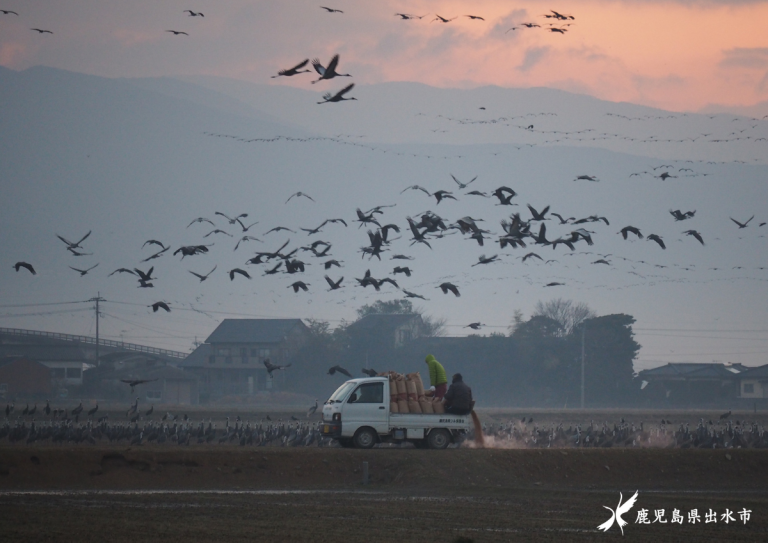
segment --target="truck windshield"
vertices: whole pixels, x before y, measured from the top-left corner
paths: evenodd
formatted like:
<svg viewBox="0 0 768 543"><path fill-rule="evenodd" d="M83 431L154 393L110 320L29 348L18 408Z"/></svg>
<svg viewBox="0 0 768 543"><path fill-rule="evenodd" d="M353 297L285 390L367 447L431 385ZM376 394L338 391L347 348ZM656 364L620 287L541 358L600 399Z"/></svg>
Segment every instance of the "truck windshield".
<svg viewBox="0 0 768 543"><path fill-rule="evenodd" d="M329 399L327 403L341 402L347 395L351 389L355 387L355 383L346 382L337 389L332 395Z"/></svg>

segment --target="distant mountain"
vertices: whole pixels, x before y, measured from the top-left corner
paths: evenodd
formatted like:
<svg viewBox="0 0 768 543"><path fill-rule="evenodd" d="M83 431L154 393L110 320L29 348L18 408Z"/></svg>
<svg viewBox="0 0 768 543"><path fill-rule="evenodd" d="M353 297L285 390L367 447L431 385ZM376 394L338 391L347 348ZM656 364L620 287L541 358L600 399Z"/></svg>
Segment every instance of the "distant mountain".
<svg viewBox="0 0 768 543"><path fill-rule="evenodd" d="M193 76L179 79L217 91L290 124L324 135L351 138L355 141L395 143L429 143L459 145L467 144L562 145L603 148L608 150L666 159L754 161L758 150L739 139L739 145L728 145L727 139L733 128L731 115L716 116L671 112L633 104L611 102L555 89L541 88L518 89L489 86L472 89L444 89L411 82L395 82L356 86L349 94L358 100L338 104L318 105L322 92L340 89L347 79L319 83L309 90L281 85L256 84L237 80L205 76Z"/></svg>
<svg viewBox="0 0 768 543"><path fill-rule="evenodd" d="M749 106L729 106L713 104L710 104L700 109L697 113L706 114L728 114L754 118L762 120L768 120L768 100Z"/></svg>

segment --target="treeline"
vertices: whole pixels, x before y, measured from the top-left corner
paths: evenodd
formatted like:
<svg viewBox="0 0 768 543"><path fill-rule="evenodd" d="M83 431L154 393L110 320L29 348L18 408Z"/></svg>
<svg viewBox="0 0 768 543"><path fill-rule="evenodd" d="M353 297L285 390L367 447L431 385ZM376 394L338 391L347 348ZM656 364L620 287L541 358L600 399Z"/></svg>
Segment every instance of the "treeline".
<svg viewBox="0 0 768 543"><path fill-rule="evenodd" d="M472 388L478 404L483 406L578 407L580 403L582 352L584 356L585 405L589 407L631 405L637 396L637 385L634 381L633 361L641 346L633 338L632 325L635 321L632 316L624 314L597 316L583 305L555 299L547 304L538 304L534 315L526 320L518 312L514 317L509 334L473 335L466 337L442 337L444 322L423 315L406 302L378 302L372 306L364 306L357 314L362 317L373 312L416 313L427 321L427 334L395 348L391 331L382 330L378 335L355 336L343 325L332 330L327 322L310 321L311 339L296 356L292 368L292 386L304 393L326 397L344 380L326 375L327 369L338 364L350 371L353 376L362 376L362 368L373 368L378 371L421 372L426 383L428 377L424 360L427 354L432 354L443 364L449 377L458 371Z"/></svg>

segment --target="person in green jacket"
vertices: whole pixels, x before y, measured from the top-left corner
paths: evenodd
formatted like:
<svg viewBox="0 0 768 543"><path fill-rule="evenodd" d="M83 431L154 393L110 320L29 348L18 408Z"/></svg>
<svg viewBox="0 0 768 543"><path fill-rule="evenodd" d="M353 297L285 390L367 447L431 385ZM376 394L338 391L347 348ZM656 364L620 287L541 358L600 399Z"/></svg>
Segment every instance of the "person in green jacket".
<svg viewBox="0 0 768 543"><path fill-rule="evenodd" d="M445 395L447 390L447 376L444 368L432 354L426 356L425 361L429 369L430 383L431 387L434 387L434 398L442 399Z"/></svg>

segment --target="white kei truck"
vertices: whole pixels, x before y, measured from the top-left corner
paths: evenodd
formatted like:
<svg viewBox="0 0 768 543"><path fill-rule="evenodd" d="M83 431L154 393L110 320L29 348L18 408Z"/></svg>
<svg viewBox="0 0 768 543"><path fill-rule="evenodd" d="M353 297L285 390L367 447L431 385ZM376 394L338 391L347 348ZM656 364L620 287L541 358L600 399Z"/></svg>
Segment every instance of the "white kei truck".
<svg viewBox="0 0 768 543"><path fill-rule="evenodd" d="M324 404L323 409L322 435L336 439L341 446L368 449L379 443L396 443L411 442L418 448L445 449L452 443L460 443L472 427L471 415L390 413L390 394L389 379L385 377L351 379L339 387Z"/></svg>

